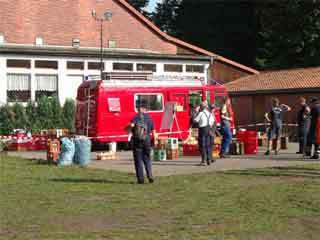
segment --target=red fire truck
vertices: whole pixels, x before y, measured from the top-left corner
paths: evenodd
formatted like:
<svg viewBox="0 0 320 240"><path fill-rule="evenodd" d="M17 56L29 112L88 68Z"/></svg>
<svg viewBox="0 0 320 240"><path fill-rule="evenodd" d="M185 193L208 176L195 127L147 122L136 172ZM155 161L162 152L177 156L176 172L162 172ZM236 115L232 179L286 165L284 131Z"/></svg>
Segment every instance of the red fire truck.
<svg viewBox="0 0 320 240"><path fill-rule="evenodd" d="M106 143L111 142L127 142L129 136L126 128L137 112L137 104L141 99L148 104L148 111L155 124L155 129L160 136L165 135L181 139L185 139L189 136L191 124L191 116L192 108L197 105L206 100L216 108L215 113L218 125L220 121L219 107L220 107L224 98L228 96L225 86L219 85L204 85L202 81L193 78L167 77L151 77L147 74L122 74L110 73L105 76L106 80L85 81L79 86L77 96L76 125L76 134L85 135L92 138L94 142ZM162 123L165 112L165 105L170 102L174 102L176 106L174 114L175 120L170 128L162 128Z"/></svg>

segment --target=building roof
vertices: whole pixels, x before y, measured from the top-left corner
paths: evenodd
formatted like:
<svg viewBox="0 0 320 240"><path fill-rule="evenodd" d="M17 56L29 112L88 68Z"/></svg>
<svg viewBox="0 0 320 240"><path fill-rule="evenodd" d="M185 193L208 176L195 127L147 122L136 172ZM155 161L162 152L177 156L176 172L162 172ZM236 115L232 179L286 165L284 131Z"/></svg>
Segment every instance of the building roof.
<svg viewBox="0 0 320 240"><path fill-rule="evenodd" d="M0 45L0 53L6 54L7 53L20 54L24 54L28 55L32 54L41 55L45 55L49 54L52 56L69 56L71 55L79 57L96 57L100 52L100 48L90 47L83 47L61 46L55 46L49 45L39 46L31 45L9 44ZM105 58L113 58L124 57L129 58L152 59L160 59L181 60L185 60L202 61L207 63L210 62L210 57L201 55L180 55L162 54L148 50L142 49L134 49L112 48L104 48L103 53Z"/></svg>
<svg viewBox="0 0 320 240"><path fill-rule="evenodd" d="M220 61L238 68L243 70L249 73L256 74L260 73L258 71L252 68L243 65L229 59L223 57L212 52L208 51L196 46L180 40L169 35L162 31L153 23L142 14L133 7L125 0L116 0L124 7L138 18L145 24L162 37L166 40L170 42L180 46L191 50L200 54L206 55L212 57L216 60Z"/></svg>
<svg viewBox="0 0 320 240"><path fill-rule="evenodd" d="M297 90L318 89L319 92L320 86L320 67L315 67L313 68L304 68L288 70L273 71L263 72L259 74L254 75L250 75L236 80L225 85L230 93L240 94L247 93L270 92Z"/></svg>

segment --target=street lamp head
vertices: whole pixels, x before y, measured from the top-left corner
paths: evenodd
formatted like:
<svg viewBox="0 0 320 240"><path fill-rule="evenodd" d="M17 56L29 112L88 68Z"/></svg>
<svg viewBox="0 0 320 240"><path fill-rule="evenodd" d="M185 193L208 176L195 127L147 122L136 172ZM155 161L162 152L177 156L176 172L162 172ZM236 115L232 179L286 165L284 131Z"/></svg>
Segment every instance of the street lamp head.
<svg viewBox="0 0 320 240"><path fill-rule="evenodd" d="M110 11L106 11L104 14L104 18L106 21L110 21L113 15L114 14Z"/></svg>

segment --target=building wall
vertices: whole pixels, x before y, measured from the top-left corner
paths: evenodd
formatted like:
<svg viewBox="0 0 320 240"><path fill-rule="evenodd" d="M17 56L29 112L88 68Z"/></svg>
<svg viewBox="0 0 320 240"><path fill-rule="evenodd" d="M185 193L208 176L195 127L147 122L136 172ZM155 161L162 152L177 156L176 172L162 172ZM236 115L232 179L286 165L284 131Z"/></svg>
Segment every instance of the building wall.
<svg viewBox="0 0 320 240"><path fill-rule="evenodd" d="M292 111L286 114L285 113L284 122L292 124L296 123L296 118L299 107L297 103L300 96L302 96L309 100L313 96L320 96L320 89L319 92L313 93L309 93L305 92L290 94L265 94L242 96L236 96L231 94L233 108L235 112L236 123L239 127L239 125L245 125L257 123L264 123L264 113L270 110L270 100L274 97L279 98L280 102L288 105L292 107Z"/></svg>
<svg viewBox="0 0 320 240"><path fill-rule="evenodd" d="M29 44L35 44L36 37L42 37L45 45L51 45L68 46L72 45L72 39L80 39L81 47L96 47L100 46L100 24L96 22L92 16L92 10L96 11L97 16L102 16L103 12L107 10L112 11L113 15L111 21L103 23L104 39L104 46L108 47L108 40L112 40L116 42L116 48L139 49L146 49L161 53L172 54L177 54L177 47L161 38L135 17L114 0L104 0L100 1L94 0L72 0L68 1L64 0L27 0L11 1L1 1L0 12L0 34L4 34L6 43Z"/></svg>
<svg viewBox="0 0 320 240"><path fill-rule="evenodd" d="M8 83L8 75L13 74L27 75L30 77L31 87L30 85L31 96L30 100L35 101L36 97L35 93L37 89L37 82L36 77L40 75L48 75L57 77L58 85L57 91L60 102L63 103L67 98L71 98L75 99L78 86L89 76L100 78L100 69L94 70L88 68L88 62L94 62L99 63L100 59L98 58L63 57L43 56L4 55L0 55L0 105L7 102L8 96L7 97ZM156 64L156 71L153 75L164 76L179 76L177 77L187 76L201 78L207 81L207 73L206 71L209 67L209 62L189 60L177 60L155 59L151 60L137 59L132 58L132 59L121 58L115 59L110 58L104 60L105 72L113 72L118 70L113 69L113 63L129 63L133 64L133 72L138 72L137 63ZM7 67L7 60L26 60L30 61L30 68L15 68ZM57 62L58 67L55 69L37 68L34 62L39 60L44 61L53 61ZM175 64L182 65L183 71L181 72L166 72L164 68L164 64ZM203 65L205 71L202 73L192 73L186 71L186 65ZM68 69L67 64L69 62L79 62L83 63L84 68L81 70Z"/></svg>
<svg viewBox="0 0 320 240"><path fill-rule="evenodd" d="M225 83L233 81L239 78L250 75L252 74L245 71L228 64L221 62L216 60L211 68L211 74L214 80L218 81L221 84L225 84Z"/></svg>

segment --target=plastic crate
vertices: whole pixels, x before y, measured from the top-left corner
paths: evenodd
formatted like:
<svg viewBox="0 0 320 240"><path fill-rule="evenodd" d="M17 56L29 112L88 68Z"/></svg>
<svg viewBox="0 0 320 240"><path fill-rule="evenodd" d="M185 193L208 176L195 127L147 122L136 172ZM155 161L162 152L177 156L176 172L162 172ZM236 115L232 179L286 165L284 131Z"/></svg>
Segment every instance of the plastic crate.
<svg viewBox="0 0 320 240"><path fill-rule="evenodd" d="M186 156L199 156L200 154L198 145L196 145L184 144L183 147L183 155Z"/></svg>
<svg viewBox="0 0 320 240"><path fill-rule="evenodd" d="M179 143L178 138L168 138L167 144L167 148L170 149L178 149L179 147Z"/></svg>
<svg viewBox="0 0 320 240"><path fill-rule="evenodd" d="M179 149L175 149L171 150L168 149L166 152L167 156L167 160L174 160L179 158Z"/></svg>
<svg viewBox="0 0 320 240"><path fill-rule="evenodd" d="M155 149L153 153L153 157L154 161L166 161L167 159L166 150L156 149Z"/></svg>

